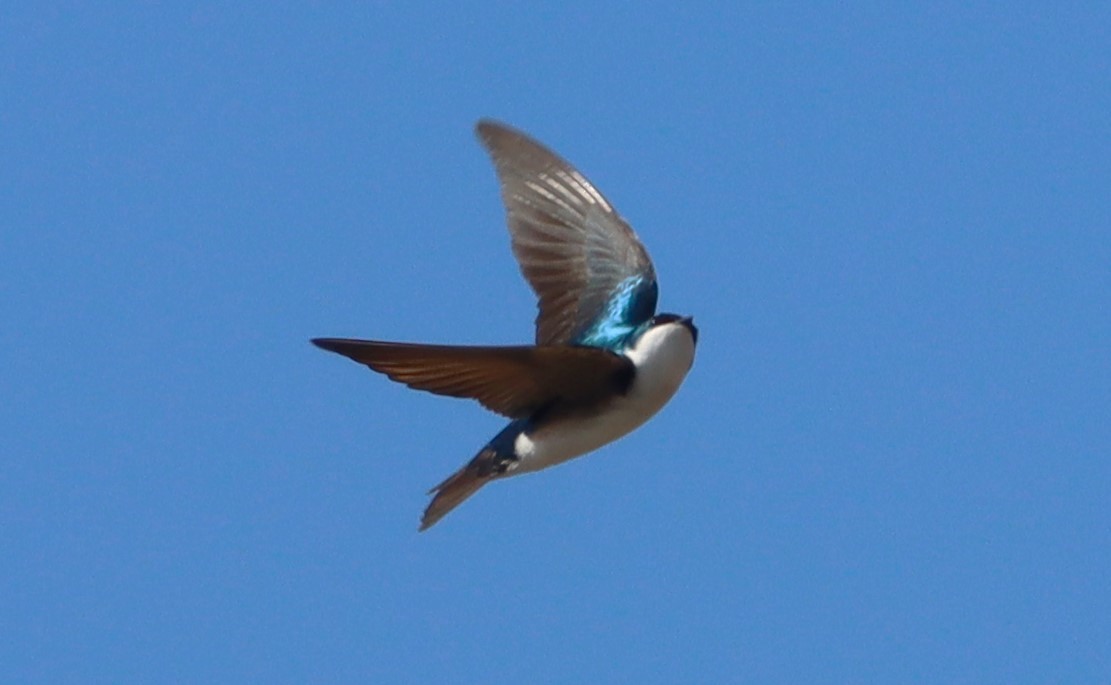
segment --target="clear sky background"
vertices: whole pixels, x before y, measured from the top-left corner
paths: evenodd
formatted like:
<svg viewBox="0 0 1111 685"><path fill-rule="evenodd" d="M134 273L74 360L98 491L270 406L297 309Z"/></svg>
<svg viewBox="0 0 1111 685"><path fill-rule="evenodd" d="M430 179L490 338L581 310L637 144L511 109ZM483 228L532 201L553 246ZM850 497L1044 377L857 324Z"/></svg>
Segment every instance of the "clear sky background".
<svg viewBox="0 0 1111 685"><path fill-rule="evenodd" d="M0 681L14 683L1020 683L1111 682L1111 12L1104 3L1008 3L650 4L571 2L547 5L422 3L202 6L5 5L0 21ZM307 343L315 335L503 345L531 341L534 301L511 256L494 173L471 130L486 115L527 130L584 170L641 234L661 276L661 310L693 314L701 330L699 354L684 388L655 420L624 440L555 470L491 485L426 534L415 532L428 489L471 457L503 422L474 404L410 391Z"/></svg>

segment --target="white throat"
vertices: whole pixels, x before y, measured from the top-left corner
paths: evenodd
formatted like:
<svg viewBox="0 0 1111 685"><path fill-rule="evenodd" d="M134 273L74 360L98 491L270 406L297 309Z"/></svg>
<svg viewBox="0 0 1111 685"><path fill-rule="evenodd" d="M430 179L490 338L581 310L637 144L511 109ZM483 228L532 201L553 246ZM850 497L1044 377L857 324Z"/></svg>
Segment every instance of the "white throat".
<svg viewBox="0 0 1111 685"><path fill-rule="evenodd" d="M673 322L653 327L643 333L626 355L635 365L637 372L632 391L636 391L639 384L646 391L667 392L661 404L666 402L677 390L693 363L695 344L691 331L682 324Z"/></svg>

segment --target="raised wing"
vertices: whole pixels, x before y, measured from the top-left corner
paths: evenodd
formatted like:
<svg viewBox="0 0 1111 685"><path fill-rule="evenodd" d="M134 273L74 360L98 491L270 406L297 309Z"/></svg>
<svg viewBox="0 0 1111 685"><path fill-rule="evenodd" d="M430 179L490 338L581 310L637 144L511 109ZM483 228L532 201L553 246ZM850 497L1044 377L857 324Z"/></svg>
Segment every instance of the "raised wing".
<svg viewBox="0 0 1111 685"><path fill-rule="evenodd" d="M629 225L621 218L600 192L575 168L527 135L496 122L485 120L477 124L477 134L494 161L500 183L515 255L523 274L539 298L535 340L538 345L574 344L619 349L629 334L654 314L658 292L654 268L646 251Z"/></svg>
<svg viewBox="0 0 1111 685"><path fill-rule="evenodd" d="M537 347L527 346L486 347L425 345L348 339L320 338L311 341L319 347L345 356L412 388L448 396L475 399L488 409L511 418L525 418L541 408L565 401L577 406L601 401L615 393L624 392L633 378L633 366L628 359L608 351L586 347L560 346Z"/></svg>

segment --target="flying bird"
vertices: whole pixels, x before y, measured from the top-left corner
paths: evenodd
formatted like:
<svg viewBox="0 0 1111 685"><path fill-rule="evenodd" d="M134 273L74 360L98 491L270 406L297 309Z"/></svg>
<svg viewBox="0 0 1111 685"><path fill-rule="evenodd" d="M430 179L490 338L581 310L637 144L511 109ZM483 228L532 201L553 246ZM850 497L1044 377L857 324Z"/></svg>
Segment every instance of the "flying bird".
<svg viewBox="0 0 1111 685"><path fill-rule="evenodd" d="M547 468L593 451L631 432L659 411L676 392L693 364L698 332L691 317L656 312L658 288L654 266L637 236L594 185L571 165L526 134L498 122L483 119L476 125L477 136L492 158L500 183L513 252L524 276L539 299L534 346L450 346L335 338L313 338L314 345L347 357L413 389L472 400L512 420L467 463L428 493L434 496L423 515L419 530L427 529L491 481Z"/></svg>

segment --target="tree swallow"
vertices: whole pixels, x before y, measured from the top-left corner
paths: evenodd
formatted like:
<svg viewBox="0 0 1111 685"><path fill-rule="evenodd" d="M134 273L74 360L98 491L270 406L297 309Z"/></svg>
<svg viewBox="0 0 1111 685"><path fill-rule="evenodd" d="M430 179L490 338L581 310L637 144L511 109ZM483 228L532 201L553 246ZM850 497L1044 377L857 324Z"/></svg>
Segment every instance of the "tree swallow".
<svg viewBox="0 0 1111 685"><path fill-rule="evenodd" d="M658 289L653 263L633 230L589 180L564 160L522 132L487 119L477 123L477 136L492 158L499 179L514 254L526 280L539 298L534 346L447 346L330 338L311 340L319 347L347 357L412 388L447 396L473 399L512 421L482 448L472 460L429 492L434 497L423 514L420 531L433 525L488 482L553 466L593 451L631 432L659 411L676 392L693 364L698 333L691 317L656 313Z"/></svg>

